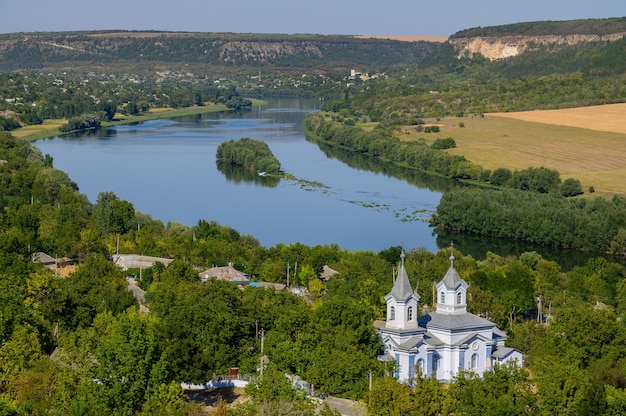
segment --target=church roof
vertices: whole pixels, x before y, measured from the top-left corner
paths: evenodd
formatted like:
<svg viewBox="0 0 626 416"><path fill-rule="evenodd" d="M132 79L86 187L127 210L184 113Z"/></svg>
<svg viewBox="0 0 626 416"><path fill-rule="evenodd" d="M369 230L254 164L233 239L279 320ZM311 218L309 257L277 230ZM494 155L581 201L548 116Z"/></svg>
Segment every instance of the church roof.
<svg viewBox="0 0 626 416"><path fill-rule="evenodd" d="M414 348L424 341L424 340L423 336L413 336L405 341L401 344L399 346L400 348L409 350Z"/></svg>
<svg viewBox="0 0 626 416"><path fill-rule="evenodd" d="M464 282L461 278L457 271L451 266L446 273L442 281L446 288L454 290L460 286Z"/></svg>
<svg viewBox="0 0 626 416"><path fill-rule="evenodd" d="M493 357L498 359L502 359L509 355L510 354L516 351L515 349L507 347L498 347L492 354Z"/></svg>
<svg viewBox="0 0 626 416"><path fill-rule="evenodd" d="M496 328L495 324L485 319L471 313L455 314L442 314L437 312L433 312L418 318L418 326L429 329L439 329L451 331L469 330L473 329L488 328Z"/></svg>
<svg viewBox="0 0 626 416"><path fill-rule="evenodd" d="M451 264L449 268L441 282L446 288L450 290L454 290L458 288L461 284L465 284L466 287L467 284L460 276L454 267L454 262L455 258L453 254L451 254L450 259Z"/></svg>
<svg viewBox="0 0 626 416"><path fill-rule="evenodd" d="M398 270L398 274L395 281L392 289L390 293L391 296L398 300L405 300L409 298L414 292L411 286L406 270L404 266L404 260L405 256L403 251L401 257L401 264Z"/></svg>

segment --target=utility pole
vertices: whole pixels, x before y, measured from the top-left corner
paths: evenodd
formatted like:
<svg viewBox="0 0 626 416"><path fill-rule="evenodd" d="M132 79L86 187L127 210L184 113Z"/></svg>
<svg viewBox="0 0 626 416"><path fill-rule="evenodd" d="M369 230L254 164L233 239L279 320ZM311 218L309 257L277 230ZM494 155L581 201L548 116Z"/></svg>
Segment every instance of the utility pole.
<svg viewBox="0 0 626 416"><path fill-rule="evenodd" d="M261 329L261 347L260 366L260 377L262 377L263 376L265 360L265 356L263 355L264 345L264 329Z"/></svg>
<svg viewBox="0 0 626 416"><path fill-rule="evenodd" d="M293 281L297 283L297 267L298 265L297 260L295 263L293 277L294 275Z"/></svg>
<svg viewBox="0 0 626 416"><path fill-rule="evenodd" d="M263 354L264 350L264 329L261 329L261 354Z"/></svg>
<svg viewBox="0 0 626 416"><path fill-rule="evenodd" d="M290 269L290 265L291 264L287 263L287 287L289 287L289 277Z"/></svg>

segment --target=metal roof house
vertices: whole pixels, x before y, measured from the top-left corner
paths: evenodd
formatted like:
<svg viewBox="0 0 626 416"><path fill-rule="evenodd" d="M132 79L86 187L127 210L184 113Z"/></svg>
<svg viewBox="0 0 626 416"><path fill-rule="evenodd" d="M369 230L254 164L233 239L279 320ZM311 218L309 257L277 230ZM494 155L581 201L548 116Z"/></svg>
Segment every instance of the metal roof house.
<svg viewBox="0 0 626 416"><path fill-rule="evenodd" d="M161 263L167 267L174 259L161 258L157 257L147 256L132 254L111 254L111 259L115 265L119 266L122 270L135 269L144 269L149 268L153 266L157 263Z"/></svg>
<svg viewBox="0 0 626 416"><path fill-rule="evenodd" d="M250 282L250 276L242 272L241 272L234 268L232 263L230 263L226 266L218 267L213 267L202 272L199 275L202 281L207 281L212 278L228 281L236 283L246 284Z"/></svg>
<svg viewBox="0 0 626 416"><path fill-rule="evenodd" d="M385 298L387 305L386 321L376 321L374 325L383 341L385 352L378 358L382 361L393 362L397 364L396 378L402 382L411 384L415 378L421 376L434 377L442 381L450 381L461 371L471 371L480 376L486 371L491 370L496 363L516 362L520 367L523 363L521 352L512 348L505 347L506 335L493 322L473 314L467 312L467 294L468 284L462 279L454 268L454 255L450 257L451 265L444 277L437 285L437 304L435 312L417 317L420 296L412 289L404 264L405 255L402 251L398 274L391 291Z"/></svg>

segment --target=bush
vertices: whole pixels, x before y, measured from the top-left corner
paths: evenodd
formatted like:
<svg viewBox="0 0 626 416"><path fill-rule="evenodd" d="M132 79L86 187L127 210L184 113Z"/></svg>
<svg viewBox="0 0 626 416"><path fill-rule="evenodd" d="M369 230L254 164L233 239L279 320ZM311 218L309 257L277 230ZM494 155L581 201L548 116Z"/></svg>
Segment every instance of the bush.
<svg viewBox="0 0 626 416"><path fill-rule="evenodd" d="M0 117L0 131L9 131L14 130L20 127L20 125L15 119L11 118L5 118L1 116Z"/></svg>
<svg viewBox="0 0 626 416"><path fill-rule="evenodd" d="M581 182L578 180L573 178L569 178L564 180L560 187L560 191L561 195L565 197L569 197L578 195L583 194Z"/></svg>
<svg viewBox="0 0 626 416"><path fill-rule="evenodd" d="M456 144L453 138L449 137L448 138L441 139L443 138L438 138L434 141L430 147L433 149L441 150L446 149L452 148L456 148Z"/></svg>
<svg viewBox="0 0 626 416"><path fill-rule="evenodd" d="M498 168L492 172L489 181L492 184L498 186L504 186L508 184L512 177L512 173L509 169L505 168Z"/></svg>
<svg viewBox="0 0 626 416"><path fill-rule="evenodd" d="M67 124L60 126L59 129L62 132L67 132L79 130L84 130L98 128L101 126L100 120L98 116L94 114L87 114L77 117L73 117L69 119Z"/></svg>

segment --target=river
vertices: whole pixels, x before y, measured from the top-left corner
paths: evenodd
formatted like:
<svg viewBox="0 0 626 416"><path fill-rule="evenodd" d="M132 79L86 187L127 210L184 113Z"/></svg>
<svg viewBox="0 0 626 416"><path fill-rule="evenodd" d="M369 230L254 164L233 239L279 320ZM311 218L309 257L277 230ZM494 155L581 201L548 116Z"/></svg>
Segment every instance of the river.
<svg viewBox="0 0 626 416"><path fill-rule="evenodd" d="M140 211L164 222L176 222L191 226L201 220L214 221L255 237L266 247L297 242L310 246L336 244L345 249L378 251L395 245L403 245L408 249L422 247L430 251L437 251L436 237L426 221L439 202L442 193L395 178L386 173L354 168L322 151L317 144L307 141L300 125L306 114L319 108L320 101L305 99L279 99L245 113L210 113L194 116L150 121L135 125L117 126L71 137L59 137L37 141L35 145L44 153L53 156L55 167L64 171L77 183L81 192L95 203L100 192L109 191L130 202ZM282 170L296 177L297 181L254 176L246 178L236 172L223 172L217 168L215 158L216 148L223 141L243 137L265 141L281 163Z"/></svg>
<svg viewBox="0 0 626 416"><path fill-rule="evenodd" d="M300 125L307 113L319 109L320 101L309 99L270 99L267 105L242 113L209 113L200 115L150 121L135 125L117 126L67 137L57 137L38 141L34 144L53 158L55 167L68 173L91 202L96 202L99 192L110 191L130 202L139 210L155 219L192 226L202 219L230 226L242 234L253 235L265 247L298 242L309 246L336 244L343 249L376 251L399 245L408 250L420 248L433 252L454 242L459 250L480 260L490 251L502 255L515 255L534 250L568 268L585 260L587 256L512 242L436 232L426 223L439 202L441 194L455 185L450 181L396 168L371 159L324 147L307 140ZM265 141L279 160L284 171L296 177L297 181L243 174L238 170L218 170L215 159L216 147L224 141L243 137Z"/></svg>

